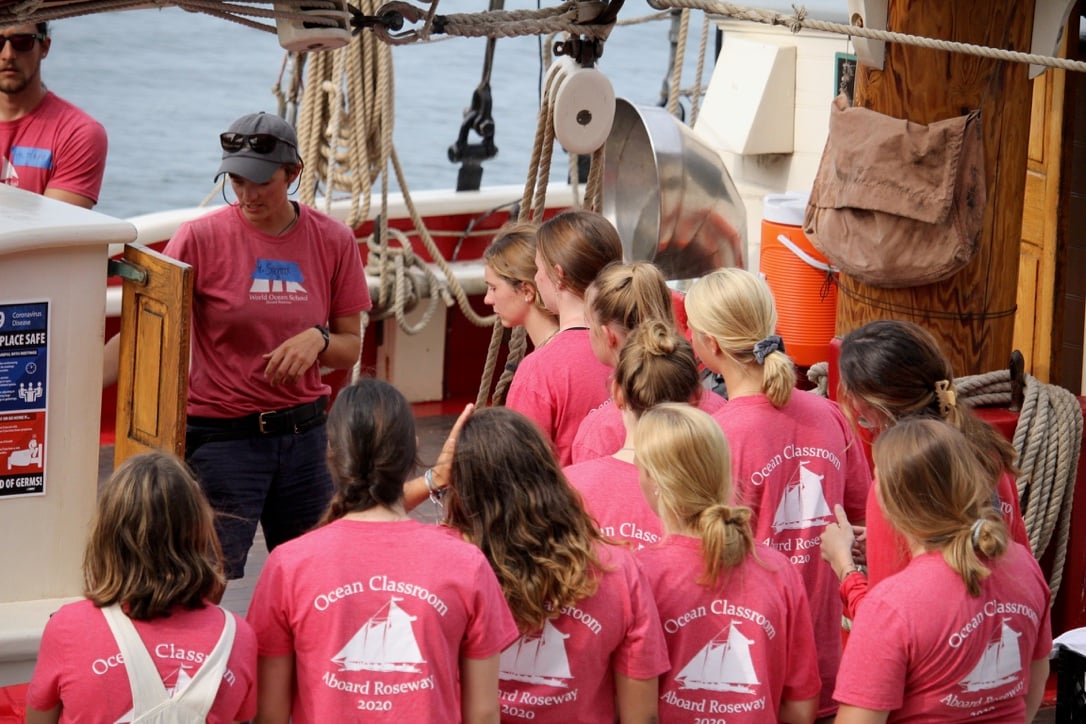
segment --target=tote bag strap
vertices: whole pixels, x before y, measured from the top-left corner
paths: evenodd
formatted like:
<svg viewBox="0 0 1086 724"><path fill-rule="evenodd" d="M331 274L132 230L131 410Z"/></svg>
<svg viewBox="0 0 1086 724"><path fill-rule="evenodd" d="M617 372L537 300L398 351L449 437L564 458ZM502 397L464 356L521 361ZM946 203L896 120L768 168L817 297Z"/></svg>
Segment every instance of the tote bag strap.
<svg viewBox="0 0 1086 724"><path fill-rule="evenodd" d="M130 619L123 612L117 603L101 609L123 657L132 695L134 716L138 716L142 712L147 711L170 699L156 667Z"/></svg>
<svg viewBox="0 0 1086 724"><path fill-rule="evenodd" d="M225 623L220 637L212 650L188 685L180 692L175 693L175 704L196 717L200 721L205 720L217 696L227 665L234 641L236 626L235 618L231 613L220 608L225 616Z"/></svg>

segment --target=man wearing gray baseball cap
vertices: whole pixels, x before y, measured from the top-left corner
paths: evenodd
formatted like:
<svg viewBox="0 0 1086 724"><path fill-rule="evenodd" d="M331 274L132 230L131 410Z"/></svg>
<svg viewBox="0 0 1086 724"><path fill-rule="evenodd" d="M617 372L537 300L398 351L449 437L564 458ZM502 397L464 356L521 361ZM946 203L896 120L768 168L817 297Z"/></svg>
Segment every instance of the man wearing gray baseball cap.
<svg viewBox="0 0 1086 724"><path fill-rule="evenodd" d="M302 162L294 129L283 118L264 112L238 117L220 137L223 158L215 177L226 176L237 202L182 225L168 243L164 253L194 267L194 279L186 457L217 512L216 521L228 579L241 578L258 522L262 524L269 550L315 526L333 494L326 462L325 414L331 389L321 377L321 367L350 369L361 355L360 316L372 306L354 232L340 221L289 199L289 188L301 174Z"/></svg>

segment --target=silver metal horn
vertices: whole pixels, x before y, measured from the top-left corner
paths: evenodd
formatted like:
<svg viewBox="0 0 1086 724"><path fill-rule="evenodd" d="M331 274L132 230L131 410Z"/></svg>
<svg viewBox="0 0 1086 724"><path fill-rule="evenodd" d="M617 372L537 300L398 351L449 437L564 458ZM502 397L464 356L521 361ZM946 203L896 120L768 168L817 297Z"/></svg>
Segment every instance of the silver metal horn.
<svg viewBox="0 0 1086 724"><path fill-rule="evenodd" d="M670 280L695 278L722 266L741 266L746 245L746 211L738 191L719 155L690 129L662 108L637 105L618 97L613 125L605 146L602 214L615 225L622 240L625 261L653 261Z"/></svg>

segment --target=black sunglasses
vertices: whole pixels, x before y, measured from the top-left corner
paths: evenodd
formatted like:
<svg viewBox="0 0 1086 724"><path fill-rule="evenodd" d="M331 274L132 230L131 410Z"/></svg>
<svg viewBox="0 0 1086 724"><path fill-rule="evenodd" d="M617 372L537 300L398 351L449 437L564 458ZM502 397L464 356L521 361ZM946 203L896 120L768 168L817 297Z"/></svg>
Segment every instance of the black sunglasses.
<svg viewBox="0 0 1086 724"><path fill-rule="evenodd" d="M229 153L237 152L246 147L259 154L268 154L275 150L280 142L294 148L292 144L269 134L244 134L228 132L220 134L220 143L223 150Z"/></svg>
<svg viewBox="0 0 1086 724"><path fill-rule="evenodd" d="M46 35L39 33L20 33L9 35L0 35L0 50L1 52L9 41L14 50L21 53L27 52L33 49L36 41L40 40L44 41Z"/></svg>

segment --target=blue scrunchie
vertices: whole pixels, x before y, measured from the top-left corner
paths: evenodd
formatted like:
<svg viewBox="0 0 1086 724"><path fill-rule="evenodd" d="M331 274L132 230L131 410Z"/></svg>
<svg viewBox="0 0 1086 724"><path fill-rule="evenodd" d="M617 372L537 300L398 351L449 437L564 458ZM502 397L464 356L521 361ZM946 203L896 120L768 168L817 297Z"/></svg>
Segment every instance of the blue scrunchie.
<svg viewBox="0 0 1086 724"><path fill-rule="evenodd" d="M766 357L774 351L779 351L784 352L784 344L782 338L777 335L771 335L754 344L753 353L756 361L760 364L764 364Z"/></svg>

